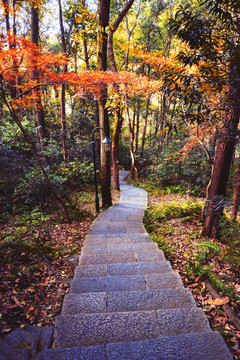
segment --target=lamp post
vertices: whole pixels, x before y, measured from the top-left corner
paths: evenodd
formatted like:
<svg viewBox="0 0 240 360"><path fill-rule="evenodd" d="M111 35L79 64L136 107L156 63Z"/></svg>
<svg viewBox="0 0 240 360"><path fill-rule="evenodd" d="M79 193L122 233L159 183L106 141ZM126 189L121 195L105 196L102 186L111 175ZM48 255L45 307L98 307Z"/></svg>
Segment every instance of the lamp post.
<svg viewBox="0 0 240 360"><path fill-rule="evenodd" d="M94 175L95 191L95 200L96 212L99 212L100 208L99 207L99 201L97 185L96 163L95 142L94 137L94 135L96 130L103 130L105 134L105 137L102 142L103 146L105 152L111 152L111 144L112 144L111 140L107 137L105 129L102 127L95 127L92 132L92 140L91 140L93 156Z"/></svg>

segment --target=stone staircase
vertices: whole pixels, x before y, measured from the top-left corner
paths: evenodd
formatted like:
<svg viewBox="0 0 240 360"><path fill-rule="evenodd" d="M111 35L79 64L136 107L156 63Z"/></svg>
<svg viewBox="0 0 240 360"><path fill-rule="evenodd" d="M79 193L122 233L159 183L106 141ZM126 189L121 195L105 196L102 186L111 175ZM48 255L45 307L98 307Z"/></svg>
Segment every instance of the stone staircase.
<svg viewBox="0 0 240 360"><path fill-rule="evenodd" d="M173 271L171 265L165 258L163 253L147 234L143 225L142 220L147 203L147 195L145 191L123 183L125 172L121 172L121 200L109 209L100 214L91 227L86 238L74 278L71 282L70 291L65 297L61 316L57 316L55 328L55 348L46 351L42 358L46 360L195 360L231 360L232 357L224 341L219 333L211 331L206 317L202 309L197 308L190 291L184 287L178 274Z"/></svg>

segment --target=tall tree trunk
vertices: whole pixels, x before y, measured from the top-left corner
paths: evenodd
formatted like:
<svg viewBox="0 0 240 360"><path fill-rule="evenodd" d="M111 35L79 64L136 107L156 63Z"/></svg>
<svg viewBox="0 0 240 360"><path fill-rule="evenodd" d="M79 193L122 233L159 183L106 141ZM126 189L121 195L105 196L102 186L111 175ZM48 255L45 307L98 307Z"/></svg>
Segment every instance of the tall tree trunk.
<svg viewBox="0 0 240 360"><path fill-rule="evenodd" d="M122 115L119 106L115 111L115 118L113 135L112 140L112 155L113 177L113 189L120 190L119 175L119 138L122 125L123 121ZM133 4L134 0L129 0L126 4L122 10L119 14L116 20L112 26L111 24L111 31L108 35L108 54L110 65L111 71L117 72L117 68L113 48L113 35L122 21L126 14ZM118 87L115 83L115 90L118 91Z"/></svg>
<svg viewBox="0 0 240 360"><path fill-rule="evenodd" d="M65 84L61 84L61 118L62 136L62 140L63 156L64 164L66 167L67 163L67 136L66 115L66 88ZM61 0L58 0L59 10L59 20L61 36L62 50L62 52L66 54L66 44L65 39L63 22L62 11ZM63 70L64 73L67 72L67 66L65 63Z"/></svg>
<svg viewBox="0 0 240 360"><path fill-rule="evenodd" d="M134 141L134 137L135 139L134 132L134 128L131 122L130 114L129 112L129 108L127 105L127 112L126 110L130 136L129 144L130 146L131 166L131 176L133 180L136 176L138 179L138 171L135 162L135 158ZM134 118L135 116L135 108L134 110Z"/></svg>
<svg viewBox="0 0 240 360"><path fill-rule="evenodd" d="M83 32L84 30L83 37L83 44L84 52L85 68L87 70L89 70L89 58L87 44L87 38L85 30L85 25L83 25ZM83 0L82 3L83 7L85 7L85 0Z"/></svg>
<svg viewBox="0 0 240 360"><path fill-rule="evenodd" d="M138 145L139 133L140 117L140 113L141 101L139 97L137 104L137 107L136 122L135 140L135 154L138 150Z"/></svg>
<svg viewBox="0 0 240 360"><path fill-rule="evenodd" d="M220 132L214 163L210 187L209 188L209 198L205 222L202 234L214 238L220 238L220 226L219 221L222 215L224 206L224 201L226 194L226 190L233 153L236 140L238 126L240 113L240 99L239 95L240 91L240 84L239 80L240 70L240 65L236 55L236 58L231 60L230 69L229 68L231 74L234 69L239 71L233 80L229 82L225 115L226 119Z"/></svg>
<svg viewBox="0 0 240 360"><path fill-rule="evenodd" d="M141 0L139 2L139 4L138 11L135 18L135 21L131 29L129 27L128 18L126 15L126 26L128 34L127 43L127 49L125 57L125 67L127 71L128 69L129 60L130 48L130 42L131 36L134 30L137 25L137 21L140 13L141 5Z"/></svg>
<svg viewBox="0 0 240 360"><path fill-rule="evenodd" d="M2 0L3 5L4 9L4 13L6 28L8 40L8 44L9 48L13 48L14 46L14 42L11 36L10 32L11 32L9 15L10 11L9 7L9 3L8 0ZM9 80L8 82L9 86L9 90L11 98L12 99L14 99L17 95L17 90L15 84L16 84L14 80ZM16 67L16 63L14 59L13 60L14 67ZM14 31L15 29L15 25L13 29ZM14 14L14 19L15 17L15 13ZM15 10L13 11L15 12Z"/></svg>
<svg viewBox="0 0 240 360"><path fill-rule="evenodd" d="M9 15L9 7L8 0L2 0L3 5L4 9L4 13L6 26L6 29L8 33L10 32L10 28Z"/></svg>
<svg viewBox="0 0 240 360"><path fill-rule="evenodd" d="M233 198L233 202L232 209L231 214L232 212L232 217L235 221L237 217L238 208L240 201L240 161L239 161L236 172L235 184Z"/></svg>
<svg viewBox="0 0 240 360"><path fill-rule="evenodd" d="M148 97L147 100L146 108L145 119L143 133L142 139L141 152L141 157L143 158L144 147L145 145L146 132L148 120L149 110L150 101L150 97Z"/></svg>
<svg viewBox="0 0 240 360"><path fill-rule="evenodd" d="M46 132L45 121L44 112L42 104L40 89L37 86L34 90L35 102L37 121L38 134L40 143L42 150L44 147L44 140L46 137ZM31 42L38 46L39 36L39 22L38 9L37 9L33 6L31 9ZM33 79L37 81L39 80L39 74L36 68L33 71Z"/></svg>
<svg viewBox="0 0 240 360"><path fill-rule="evenodd" d="M99 19L98 23L97 46L97 69L100 71L106 71L107 67L107 36L106 29L109 24L110 0L99 0ZM110 153L104 152L102 141L101 142L101 181L102 203L102 207L108 207L112 205L111 192L111 178L110 157ZM99 125L105 129L107 136L109 136L109 122L108 115L106 107L107 93L107 87L103 86L101 90L99 96L98 100L99 118ZM104 135L101 131L101 141Z"/></svg>
<svg viewBox="0 0 240 360"><path fill-rule="evenodd" d="M120 190L119 173L119 140L121 128L123 120L119 107L115 111L115 117L113 134L112 139L112 159L113 181L113 189L116 190ZM110 65L111 71L116 72L117 72L117 68L114 55L113 48L113 35L114 31L112 31L108 36L108 54ZM119 87L116 83L115 86L115 90L117 91Z"/></svg>
<svg viewBox="0 0 240 360"><path fill-rule="evenodd" d="M211 183L212 178L214 161L216 144L218 131L217 132L217 128L214 130L214 134L210 137L209 144L209 150L207 154L209 163L212 167L211 173L211 177L206 189L206 194L201 214L201 221L204 221L206 216L207 209L209 198L209 191Z"/></svg>
<svg viewBox="0 0 240 360"><path fill-rule="evenodd" d="M83 45L84 49L84 53L85 65L85 69L88 70L89 70L89 58L88 54L87 43L86 34L84 33Z"/></svg>
<svg viewBox="0 0 240 360"><path fill-rule="evenodd" d="M115 109L115 119L113 132L112 139L112 157L113 177L113 189L116 190L120 190L119 175L119 140L123 119L122 117L119 109Z"/></svg>

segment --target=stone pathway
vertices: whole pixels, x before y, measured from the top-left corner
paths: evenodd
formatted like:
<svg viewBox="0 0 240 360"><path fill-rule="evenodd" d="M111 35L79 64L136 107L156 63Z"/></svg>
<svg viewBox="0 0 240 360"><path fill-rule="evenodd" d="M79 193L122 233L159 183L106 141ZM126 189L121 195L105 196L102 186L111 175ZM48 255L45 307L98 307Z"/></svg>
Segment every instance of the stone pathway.
<svg viewBox="0 0 240 360"><path fill-rule="evenodd" d="M109 209L100 214L93 224L86 237L78 265L75 272L75 276L71 283L69 294L65 296L62 313L56 320L55 333L56 349L48 350L44 356L45 360L206 360L231 360L232 357L220 334L211 330L204 312L197 307L190 291L184 287L178 274L173 271L171 265L165 258L163 253L147 234L142 221L147 202L147 193L143 190L126 184L122 179L128 174L122 171L120 175L122 192L120 201Z"/></svg>

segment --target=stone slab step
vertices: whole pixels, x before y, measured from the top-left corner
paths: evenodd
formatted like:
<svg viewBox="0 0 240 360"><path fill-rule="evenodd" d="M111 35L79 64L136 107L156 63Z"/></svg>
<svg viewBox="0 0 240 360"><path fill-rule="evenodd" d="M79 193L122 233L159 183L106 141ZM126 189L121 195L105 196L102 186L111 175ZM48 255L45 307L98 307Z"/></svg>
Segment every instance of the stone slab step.
<svg viewBox="0 0 240 360"><path fill-rule="evenodd" d="M199 333L167 337L163 337L156 339L145 340L136 342L118 343L107 344L107 359L110 360L233 360L232 356L219 332L202 332Z"/></svg>
<svg viewBox="0 0 240 360"><path fill-rule="evenodd" d="M117 244L97 245L92 245L88 244L84 245L81 251L81 254L98 254L117 253L128 252L141 251L145 251L154 250L159 251L158 245L155 243L147 243L143 242L145 243L124 244Z"/></svg>
<svg viewBox="0 0 240 360"><path fill-rule="evenodd" d="M197 306L190 291L186 289L182 288L177 288L175 289L159 289L140 291L135 291L111 292L107 294L107 312L114 312L148 310L168 309L177 308L189 308Z"/></svg>
<svg viewBox="0 0 240 360"><path fill-rule="evenodd" d="M113 224L118 225L123 223L130 222L134 224L132 225L136 225L136 223L140 224L141 226L143 225L142 216L136 215L134 213L130 213L119 216L119 214L117 213L108 214L102 213L94 220L93 224L97 224L97 223L101 224L103 220L105 224L110 224L115 223Z"/></svg>
<svg viewBox="0 0 240 360"><path fill-rule="evenodd" d="M95 265L101 264L122 263L135 262L137 261L137 257L135 252L126 252L128 253L112 254L97 254L81 255L79 259L79 265Z"/></svg>
<svg viewBox="0 0 240 360"><path fill-rule="evenodd" d="M105 347L104 345L100 345L98 346L81 347L75 348L71 348L59 349L57 348L46 351L44 355L37 356L37 360L107 360Z"/></svg>
<svg viewBox="0 0 240 360"><path fill-rule="evenodd" d="M91 230L96 230L101 229L99 230L109 229L113 230L114 229L122 229L127 228L128 230L130 229L141 228L144 234L146 230L145 229L142 222L142 218L139 217L139 221L137 222L132 223L131 218L128 222L127 218L124 220L116 222L115 220L109 221L105 220L105 218L97 221L98 220L95 220L91 227Z"/></svg>
<svg viewBox="0 0 240 360"><path fill-rule="evenodd" d="M170 336L203 331L211 331L206 317L202 309L196 308L188 308L186 309L168 309L153 311L144 311L105 313L83 314L79 315L59 316L56 318L55 331L55 339L57 347L65 348L68 347L98 345L106 344L112 342L119 342L136 341L155 338L165 336Z"/></svg>
<svg viewBox="0 0 240 360"><path fill-rule="evenodd" d="M160 273L171 272L173 271L170 262L165 260L161 260L163 261L147 262L120 263L111 264L87 265L80 265L75 268L75 272L74 279L80 278L93 277L115 276L124 275L144 275L154 273Z"/></svg>
<svg viewBox="0 0 240 360"><path fill-rule="evenodd" d="M107 233L105 235L97 234L88 234L87 233L86 238L84 243L87 244L89 241L90 243L98 245L99 241L101 243L106 243L106 244L115 242L116 243L132 243L149 242L153 242L152 238L146 233L142 234L116 234L111 235Z"/></svg>
<svg viewBox="0 0 240 360"><path fill-rule="evenodd" d="M171 309L174 308L186 308L195 307L196 304L190 291L184 288L178 288L176 289L148 290L140 291L142 290L134 291L110 292L89 293L77 294L67 294L64 299L62 311L62 315L71 315L83 313L93 313L116 312L136 311L143 310Z"/></svg>
<svg viewBox="0 0 240 360"><path fill-rule="evenodd" d="M88 229L88 234L94 234L105 235L105 234L109 236L110 235L116 235L121 234L119 235L124 235L126 236L128 232L126 227L122 228L110 229L108 228L104 225L98 225L96 226L92 226L89 231Z"/></svg>
<svg viewBox="0 0 240 360"><path fill-rule="evenodd" d="M42 355L36 360L233 360L232 356L219 332L199 332L197 333L174 336L164 337L154 339L144 340L134 342L112 343L107 344L106 347L102 345L85 347L60 349L56 348L51 350L47 350L43 357Z"/></svg>
<svg viewBox="0 0 240 360"><path fill-rule="evenodd" d="M114 252L103 254L82 254L79 258L79 265L91 265L108 264L119 263L138 262L161 261L165 259L163 251L154 249L156 250L142 251L136 251L120 252L112 253ZM117 245L116 248L117 250Z"/></svg>
<svg viewBox="0 0 240 360"><path fill-rule="evenodd" d="M182 282L178 274L173 272L168 272L170 273L139 275L128 275L118 276L98 277L84 278L74 279L71 281L69 293L81 294L82 293L103 292L120 291L147 290L158 289L178 288L183 286Z"/></svg>

